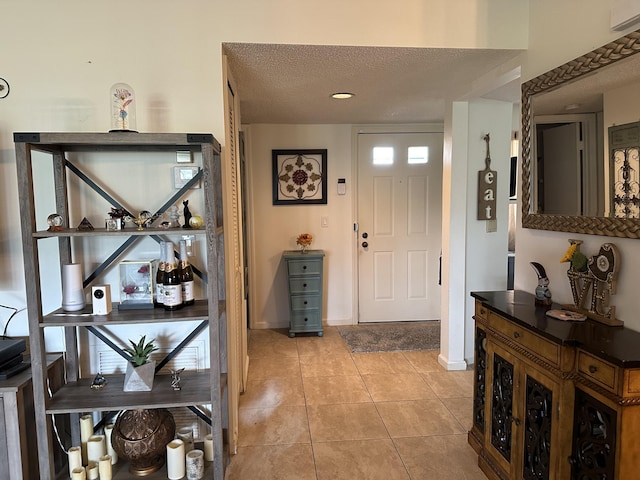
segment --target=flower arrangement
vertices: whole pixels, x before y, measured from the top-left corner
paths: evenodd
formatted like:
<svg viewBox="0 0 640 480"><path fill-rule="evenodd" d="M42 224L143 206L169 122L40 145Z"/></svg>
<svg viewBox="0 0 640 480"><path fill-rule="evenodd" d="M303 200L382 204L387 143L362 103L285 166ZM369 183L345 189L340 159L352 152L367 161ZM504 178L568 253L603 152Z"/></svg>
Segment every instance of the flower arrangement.
<svg viewBox="0 0 640 480"><path fill-rule="evenodd" d="M562 263L570 262L572 270L579 272L586 272L588 260L586 256L579 250L579 246L582 242L578 240L568 240L571 244L570 246L560 261Z"/></svg>
<svg viewBox="0 0 640 480"><path fill-rule="evenodd" d="M313 239L312 235L308 233L303 233L297 236L296 244L301 246L303 254L309 248L312 243Z"/></svg>

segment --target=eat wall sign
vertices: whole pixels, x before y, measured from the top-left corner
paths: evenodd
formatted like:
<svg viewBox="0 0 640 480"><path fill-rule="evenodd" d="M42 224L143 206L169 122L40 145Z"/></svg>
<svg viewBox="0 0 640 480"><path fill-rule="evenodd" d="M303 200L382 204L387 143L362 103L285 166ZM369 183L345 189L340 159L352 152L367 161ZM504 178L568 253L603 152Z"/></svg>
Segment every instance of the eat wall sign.
<svg viewBox="0 0 640 480"><path fill-rule="evenodd" d="M496 197L497 171L489 169L491 161L489 145L490 139L489 133L484 136L486 144L486 153L485 164L486 166L484 170L479 171L478 182L478 210L477 216L478 220L492 220L496 219Z"/></svg>

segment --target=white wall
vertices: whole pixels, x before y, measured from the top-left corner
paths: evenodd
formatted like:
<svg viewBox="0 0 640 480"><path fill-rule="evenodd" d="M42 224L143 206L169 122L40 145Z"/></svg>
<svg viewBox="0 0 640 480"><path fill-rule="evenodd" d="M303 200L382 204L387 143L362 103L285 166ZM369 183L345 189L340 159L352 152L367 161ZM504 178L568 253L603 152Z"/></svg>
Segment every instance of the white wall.
<svg viewBox="0 0 640 480"><path fill-rule="evenodd" d="M568 264L561 264L560 260L569 246L568 238L584 240L580 250L588 256L594 255L602 244L607 242L614 243L619 249L622 263L616 295L611 298L611 304L616 306L616 316L625 322L627 327L640 331L640 318L636 315L638 308L637 290L638 274L640 270L640 242L637 240L526 229L522 229L518 221L516 256L515 288L533 292L537 283L537 277L529 265L530 260L543 264L549 277L553 299L561 303L573 303L566 272ZM523 82L620 37L625 33L611 31L609 26L610 12L616 0L594 0L558 2L553 0L537 0L530 3L530 45L523 64Z"/></svg>
<svg viewBox="0 0 640 480"><path fill-rule="evenodd" d="M297 250L296 239L300 233L311 233L314 237L312 249L320 249L325 251L323 312L327 325L352 324L353 294L353 244L354 238L352 214L353 187L351 153L351 127L347 125L251 125L247 130L249 145L247 152L249 163L250 220L254 238L250 264L252 282L250 286L250 305L251 327L270 328L287 327L289 320L286 269L281 257L284 250ZM328 201L327 205L272 205L272 149L314 149L327 148ZM337 178L346 178L347 195L337 195ZM321 227L321 216L328 216L328 227Z"/></svg>
<svg viewBox="0 0 640 480"><path fill-rule="evenodd" d="M75 0L44 2L37 0L4 0L0 17L0 43L2 50L0 73L11 85L11 94L0 102L0 219L0 263L8 267L0 278L0 303L24 308L24 292L14 150L12 131L107 131L109 127L109 88L114 82L125 81L135 89L138 102L137 127L140 132L165 132L176 131L211 132L220 141L224 141L222 68L222 43L227 42L259 42L305 44L416 47L499 48L525 49L528 41L528 2L507 0L430 0L403 0L399 2L368 0L309 2L238 0L231 2L196 0L181 3L165 0L90 2ZM8 334L26 334L26 316L23 312L13 320ZM334 293L328 314L337 319L350 315L340 299L334 311ZM147 187L146 179L122 178L123 187L133 189ZM0 326L10 316L0 309ZM259 237L271 234L257 231Z"/></svg>
<svg viewBox="0 0 640 480"><path fill-rule="evenodd" d="M508 220L510 153L509 149L513 118L513 104L504 102L483 100L468 102L454 102L451 111L450 129L451 137L446 139L443 210L443 284L441 350L439 362L448 369L464 369L468 363L473 363L473 322L474 302L469 292L485 290L505 290L507 285ZM483 137L490 133L490 169L497 171L497 195L496 232L487 232L487 221L477 220L478 172L485 169L486 145Z"/></svg>

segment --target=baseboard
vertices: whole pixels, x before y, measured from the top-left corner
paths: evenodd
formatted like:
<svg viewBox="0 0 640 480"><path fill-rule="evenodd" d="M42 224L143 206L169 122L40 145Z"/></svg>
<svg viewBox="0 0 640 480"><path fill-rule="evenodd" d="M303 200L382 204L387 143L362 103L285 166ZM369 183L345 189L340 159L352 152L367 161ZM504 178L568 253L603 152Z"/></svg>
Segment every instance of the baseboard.
<svg viewBox="0 0 640 480"><path fill-rule="evenodd" d="M467 363L464 361L453 362L449 362L442 354L438 354L438 363L442 366L448 371L465 370L467 369Z"/></svg>

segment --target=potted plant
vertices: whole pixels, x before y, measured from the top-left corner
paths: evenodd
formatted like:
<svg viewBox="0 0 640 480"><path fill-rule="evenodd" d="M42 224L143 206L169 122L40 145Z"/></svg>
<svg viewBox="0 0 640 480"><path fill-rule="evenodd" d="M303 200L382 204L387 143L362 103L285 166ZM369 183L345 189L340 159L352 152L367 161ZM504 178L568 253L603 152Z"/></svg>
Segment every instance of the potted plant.
<svg viewBox="0 0 640 480"><path fill-rule="evenodd" d="M153 340L146 342L146 336L142 336L138 343L129 340L131 347L122 349L132 357L127 365L124 383L124 391L152 391L153 383L155 372L155 361L150 360L150 354L158 349Z"/></svg>

